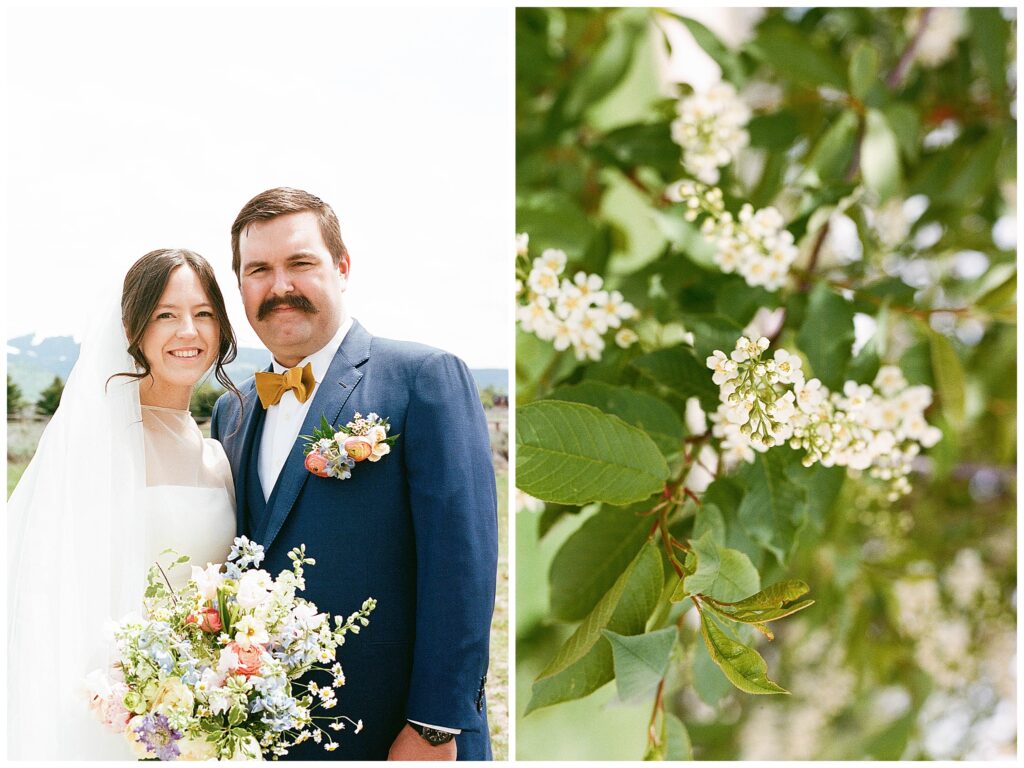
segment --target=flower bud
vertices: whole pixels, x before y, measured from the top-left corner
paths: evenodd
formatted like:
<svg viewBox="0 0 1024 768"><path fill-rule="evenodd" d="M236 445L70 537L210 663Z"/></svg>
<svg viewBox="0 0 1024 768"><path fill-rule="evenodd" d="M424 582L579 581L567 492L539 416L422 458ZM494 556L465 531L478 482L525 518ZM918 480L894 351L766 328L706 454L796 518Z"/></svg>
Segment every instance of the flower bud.
<svg viewBox="0 0 1024 768"><path fill-rule="evenodd" d="M328 461L319 451L315 450L307 454L305 461L305 468L310 472L319 477L328 477L327 471Z"/></svg>
<svg viewBox="0 0 1024 768"><path fill-rule="evenodd" d="M344 441L344 448L346 452L354 461L359 462L364 460L370 456L373 450L373 445L367 437L361 436L353 436Z"/></svg>

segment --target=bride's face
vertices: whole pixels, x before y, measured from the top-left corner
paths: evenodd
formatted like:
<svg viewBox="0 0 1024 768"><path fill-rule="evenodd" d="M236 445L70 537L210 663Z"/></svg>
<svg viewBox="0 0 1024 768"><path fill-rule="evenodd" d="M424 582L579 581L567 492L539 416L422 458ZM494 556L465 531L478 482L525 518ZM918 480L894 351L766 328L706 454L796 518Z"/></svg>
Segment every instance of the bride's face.
<svg viewBox="0 0 1024 768"><path fill-rule="evenodd" d="M196 274L186 266L180 266L173 271L143 334L141 350L150 367L154 383L160 387L192 387L214 363L219 346L219 326L214 314L214 309Z"/></svg>

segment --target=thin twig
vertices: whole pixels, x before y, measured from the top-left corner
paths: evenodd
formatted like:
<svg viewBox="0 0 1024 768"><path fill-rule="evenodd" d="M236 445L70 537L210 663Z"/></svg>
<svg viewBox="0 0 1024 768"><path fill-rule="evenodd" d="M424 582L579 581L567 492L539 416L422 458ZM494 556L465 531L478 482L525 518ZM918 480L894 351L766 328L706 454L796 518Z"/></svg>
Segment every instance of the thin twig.
<svg viewBox="0 0 1024 768"><path fill-rule="evenodd" d="M923 10L918 28L901 57L896 66L886 79L886 85L893 90L899 87L908 72L917 48L929 22L934 8L928 7Z"/></svg>

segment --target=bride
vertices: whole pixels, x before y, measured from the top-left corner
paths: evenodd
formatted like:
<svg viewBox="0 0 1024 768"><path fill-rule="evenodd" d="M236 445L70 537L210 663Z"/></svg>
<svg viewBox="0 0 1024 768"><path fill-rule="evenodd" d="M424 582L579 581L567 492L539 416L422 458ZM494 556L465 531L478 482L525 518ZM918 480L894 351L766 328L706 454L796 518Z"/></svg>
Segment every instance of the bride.
<svg viewBox="0 0 1024 768"><path fill-rule="evenodd" d="M140 612L147 568L168 548L189 556L194 565L225 561L235 533L234 488L227 459L219 442L204 438L188 410L192 388L212 366L218 381L237 396L238 392L222 368L235 358L236 342L212 268L201 256L187 250L165 249L145 254L126 274L119 308L111 307L86 336L58 409L42 435L37 451L10 499L8 525L8 757L15 759L137 759L124 736L107 730L90 711L85 679L90 671L110 665L113 646L108 624L131 612ZM179 567L168 574L177 589L188 577L187 568Z"/></svg>

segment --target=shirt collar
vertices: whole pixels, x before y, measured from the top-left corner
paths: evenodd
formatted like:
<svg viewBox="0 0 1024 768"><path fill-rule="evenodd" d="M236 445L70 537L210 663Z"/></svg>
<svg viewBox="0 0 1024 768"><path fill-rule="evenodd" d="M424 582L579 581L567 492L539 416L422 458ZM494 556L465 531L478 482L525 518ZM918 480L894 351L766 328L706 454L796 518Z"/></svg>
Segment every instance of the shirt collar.
<svg viewBox="0 0 1024 768"><path fill-rule="evenodd" d="M313 373L317 382L321 381L326 374L332 361L351 327L353 323L352 317L348 316L341 324L333 338L321 349L300 361L296 367L302 368L307 363L311 364ZM282 373L288 369L272 359L273 369L275 373Z"/></svg>

